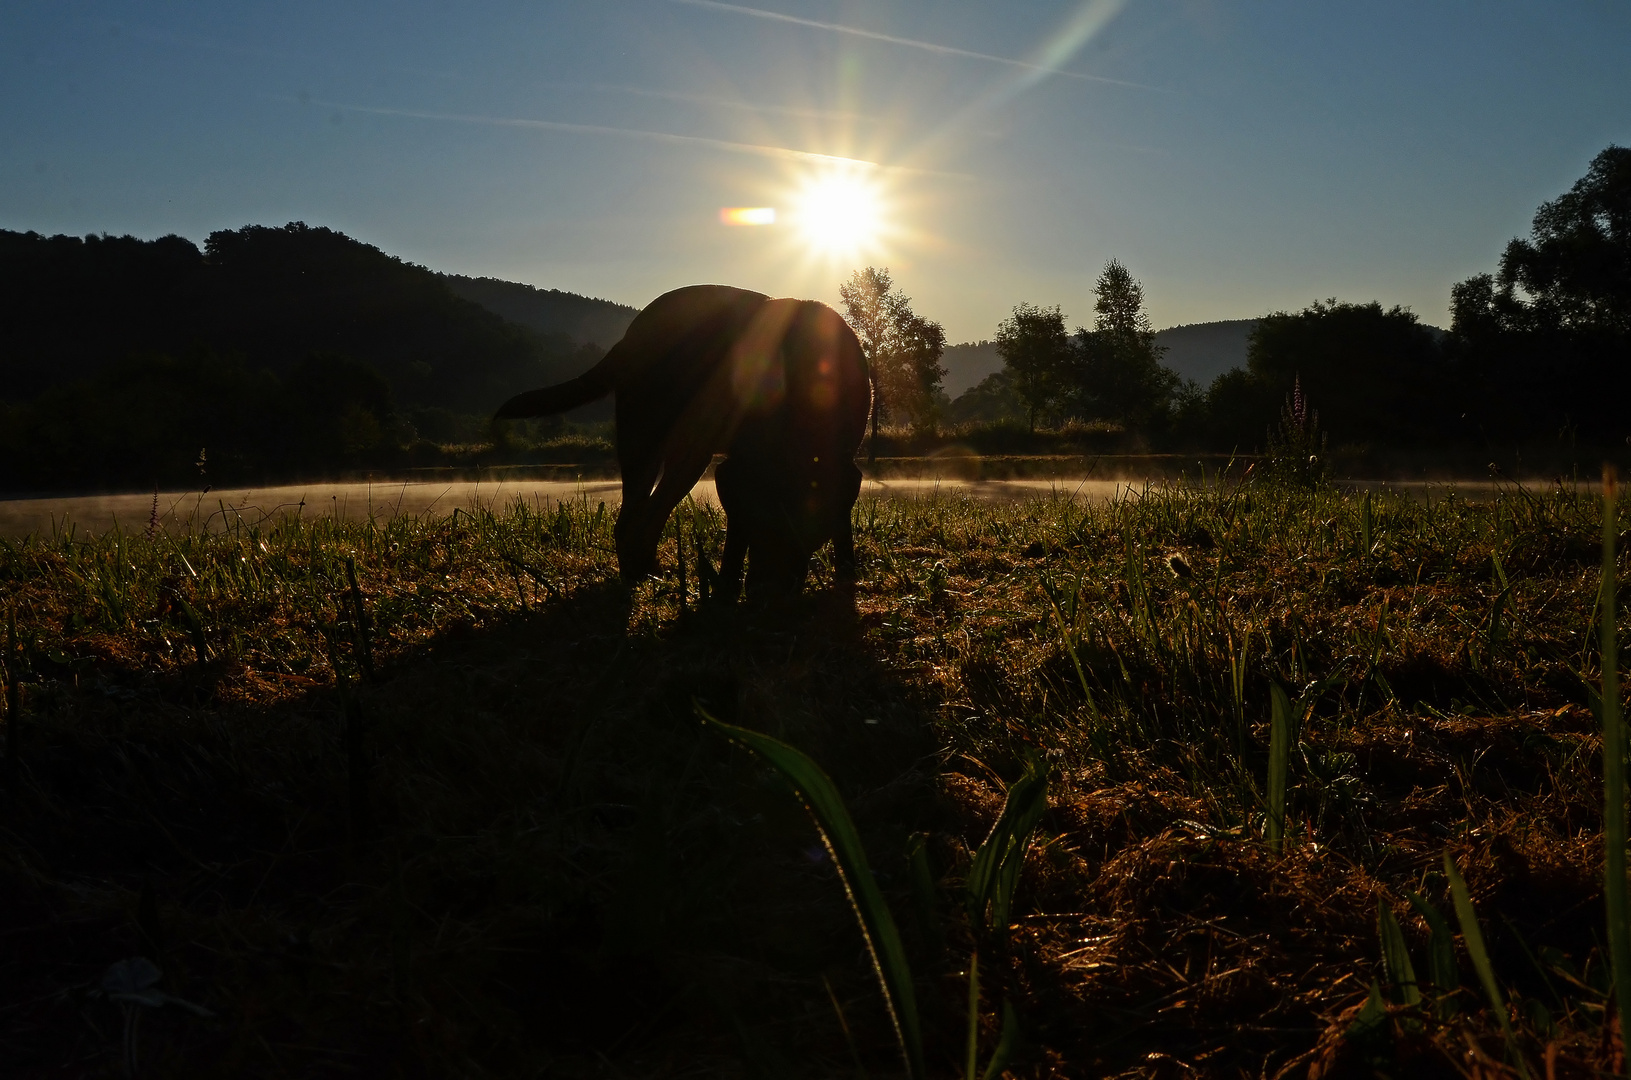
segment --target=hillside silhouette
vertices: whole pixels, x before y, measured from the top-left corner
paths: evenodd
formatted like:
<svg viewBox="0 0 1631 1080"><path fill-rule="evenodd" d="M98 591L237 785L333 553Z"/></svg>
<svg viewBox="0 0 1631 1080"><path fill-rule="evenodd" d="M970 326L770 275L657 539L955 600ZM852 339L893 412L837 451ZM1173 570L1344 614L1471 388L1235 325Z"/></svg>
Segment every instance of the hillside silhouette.
<svg viewBox="0 0 1631 1080"><path fill-rule="evenodd" d="M1219 376L1232 369L1246 367L1250 338L1259 321L1255 319L1240 319L1180 325L1157 331L1155 337L1156 346L1163 350L1162 359L1165 365L1183 377L1206 386Z"/></svg>
<svg viewBox="0 0 1631 1080"><path fill-rule="evenodd" d="M1002 370L1003 362L994 341L982 340L947 346L941 358L941 363L946 373L941 381L944 391L952 400L957 398L993 373Z"/></svg>
<svg viewBox="0 0 1631 1080"><path fill-rule="evenodd" d="M0 231L0 400L17 403L145 354L215 353L282 378L316 352L341 355L375 369L388 385L396 405L485 414L517 389L572 377L599 357L566 332L544 333L508 320L457 293L441 276L335 231L296 222L280 227L249 226L210 234L202 250L185 238L74 237Z"/></svg>
<svg viewBox="0 0 1631 1080"><path fill-rule="evenodd" d="M640 309L634 307L553 289L545 290L527 284L486 277L474 278L461 275L445 274L440 277L456 295L473 302L511 322L547 336L564 335L579 344L589 344L607 350L620 339Z"/></svg>
<svg viewBox="0 0 1631 1080"><path fill-rule="evenodd" d="M605 351L579 336L586 327L598 331L626 310L602 301L517 287L550 299L555 319L539 328L519 324L455 292L444 277L333 230L296 222L280 227L254 226L212 233L201 248L185 238L79 237L0 231L0 490L106 490L153 484L212 485L328 475L335 470L394 469L456 461L492 438L488 416L517 390L569 379L594 364Z"/></svg>

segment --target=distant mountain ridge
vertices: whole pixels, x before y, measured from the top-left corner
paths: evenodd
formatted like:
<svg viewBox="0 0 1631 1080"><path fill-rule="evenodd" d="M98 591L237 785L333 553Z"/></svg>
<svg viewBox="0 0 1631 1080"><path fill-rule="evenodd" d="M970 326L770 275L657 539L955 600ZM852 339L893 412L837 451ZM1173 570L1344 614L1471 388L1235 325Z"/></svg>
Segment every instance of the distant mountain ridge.
<svg viewBox="0 0 1631 1080"><path fill-rule="evenodd" d="M631 306L554 289L545 290L531 285L487 277L441 274L441 278L456 295L473 302L511 322L544 334L562 334L581 345L588 343L607 350L619 341L640 309Z"/></svg>
<svg viewBox="0 0 1631 1080"><path fill-rule="evenodd" d="M1002 369L1003 361L993 341L982 340L947 346L941 361L947 373L941 382L946 395L954 399L978 384L989 375Z"/></svg>

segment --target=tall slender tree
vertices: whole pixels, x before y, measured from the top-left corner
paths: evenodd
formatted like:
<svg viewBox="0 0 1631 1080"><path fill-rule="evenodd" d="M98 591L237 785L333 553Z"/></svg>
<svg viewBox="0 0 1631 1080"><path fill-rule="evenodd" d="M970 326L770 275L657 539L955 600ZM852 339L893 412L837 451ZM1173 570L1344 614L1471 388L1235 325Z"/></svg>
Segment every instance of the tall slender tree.
<svg viewBox="0 0 1631 1080"><path fill-rule="evenodd" d="M1095 323L1092 331L1078 330L1076 340L1078 362L1077 406L1084 414L1101 419L1117 421L1130 428L1144 428L1167 411L1180 383L1177 375L1161 364L1162 349L1155 344L1155 334L1144 308L1143 288L1118 259L1109 260L1096 283Z"/></svg>
<svg viewBox="0 0 1631 1080"><path fill-rule="evenodd" d="M875 459L878 427L881 417L910 423L917 430L934 427L936 399L945 371L940 361L946 346L943 326L912 311L910 299L897 289L887 268L868 267L854 272L849 280L839 286L847 320L859 338L872 375L873 385L872 437L868 456Z"/></svg>
<svg viewBox="0 0 1631 1080"><path fill-rule="evenodd" d="M1144 299L1142 287L1119 260L1111 259L1105 266L1095 286L1095 331L1142 344L1153 344L1153 329L1144 308Z"/></svg>

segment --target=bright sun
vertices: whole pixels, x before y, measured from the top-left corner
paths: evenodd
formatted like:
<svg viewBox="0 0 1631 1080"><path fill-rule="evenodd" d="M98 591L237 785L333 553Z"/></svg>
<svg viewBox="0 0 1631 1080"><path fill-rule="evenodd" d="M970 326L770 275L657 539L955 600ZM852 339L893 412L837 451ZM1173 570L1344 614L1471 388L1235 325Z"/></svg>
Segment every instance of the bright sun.
<svg viewBox="0 0 1631 1080"><path fill-rule="evenodd" d="M865 176L852 172L831 172L807 179L794 196L791 219L810 251L836 258L851 258L869 253L880 245L885 227L882 197L878 186Z"/></svg>

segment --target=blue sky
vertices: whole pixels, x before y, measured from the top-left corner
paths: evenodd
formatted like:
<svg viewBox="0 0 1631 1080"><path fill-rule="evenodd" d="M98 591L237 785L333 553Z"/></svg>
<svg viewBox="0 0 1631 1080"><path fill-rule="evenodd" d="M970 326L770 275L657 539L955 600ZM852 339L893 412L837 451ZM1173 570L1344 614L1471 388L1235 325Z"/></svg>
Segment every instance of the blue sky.
<svg viewBox="0 0 1631 1080"><path fill-rule="evenodd" d="M1501 248L1608 143L1631 144L1631 6L1603 0L1568 4L1054 1L602 0L579 3L113 3L13 0L0 9L0 228L203 237L213 229L296 220L331 226L433 269L502 277L640 304L675 286L707 280L836 301L838 281L864 262L889 266L920 312L944 322L952 341L988 337L1015 302L1060 304L1073 323L1091 321L1092 284L1107 258L1120 258L1143 283L1156 326L1258 315L1327 297L1405 305L1443 326L1452 283L1496 264ZM827 251L796 224L801 198L837 174L875 199L880 229L849 250ZM727 206L775 206L776 225L728 228L718 214Z"/></svg>

